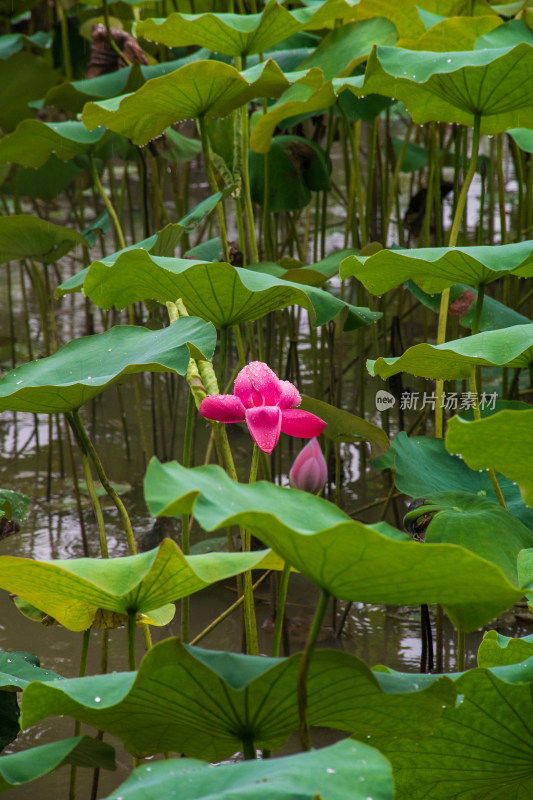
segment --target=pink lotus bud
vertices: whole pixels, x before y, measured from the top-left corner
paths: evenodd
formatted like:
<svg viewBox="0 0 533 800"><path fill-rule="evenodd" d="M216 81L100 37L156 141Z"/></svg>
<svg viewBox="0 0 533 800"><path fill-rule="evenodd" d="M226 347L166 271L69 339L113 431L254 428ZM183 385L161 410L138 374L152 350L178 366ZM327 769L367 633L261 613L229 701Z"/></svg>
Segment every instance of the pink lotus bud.
<svg viewBox="0 0 533 800"><path fill-rule="evenodd" d="M317 439L313 437L305 446L296 458L290 471L289 475L290 487L295 488L315 494L319 492L323 487L327 478L327 465Z"/></svg>

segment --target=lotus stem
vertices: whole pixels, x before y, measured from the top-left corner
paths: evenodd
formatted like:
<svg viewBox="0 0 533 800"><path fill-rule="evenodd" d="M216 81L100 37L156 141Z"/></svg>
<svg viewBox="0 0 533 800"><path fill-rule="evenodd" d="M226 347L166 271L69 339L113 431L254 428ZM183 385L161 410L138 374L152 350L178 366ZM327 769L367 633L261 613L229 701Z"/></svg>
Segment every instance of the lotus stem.
<svg viewBox="0 0 533 800"><path fill-rule="evenodd" d="M304 651L302 653L298 672L297 685L297 691L299 718L300 722L299 726L302 748L305 752L311 750L312 746L307 715L307 679L311 658L320 632L327 608L330 596L326 589L322 591L309 632Z"/></svg>
<svg viewBox="0 0 533 800"><path fill-rule="evenodd" d="M479 149L480 137L481 116L477 114L474 119L473 134L470 163L459 196L449 237L449 247L455 247L457 243L461 222L465 208L468 191L475 173ZM443 410L444 381L440 379L436 381L435 432L436 438L443 438L444 429L443 422L444 415ZM448 312L450 289L448 288L442 291L439 315L437 338L437 345L442 344L446 341L446 329Z"/></svg>
<svg viewBox="0 0 533 800"><path fill-rule="evenodd" d="M285 610L286 601L290 572L290 565L285 561L279 582L276 607L275 612L275 624L272 644L271 657L279 657Z"/></svg>
<svg viewBox="0 0 533 800"><path fill-rule="evenodd" d="M112 203L105 191L98 174L94 157L89 152L89 159L91 171L91 175L95 186L103 201L110 216L114 226L117 239L118 249L122 250L126 247L126 243L120 222L118 216Z"/></svg>
<svg viewBox="0 0 533 800"><path fill-rule="evenodd" d="M476 376L476 366L470 367L469 386L470 392L473 399L473 411L475 420L481 420L481 414L479 406ZM503 508L507 509L507 505L494 469L490 468L488 470L489 477L499 503Z"/></svg>

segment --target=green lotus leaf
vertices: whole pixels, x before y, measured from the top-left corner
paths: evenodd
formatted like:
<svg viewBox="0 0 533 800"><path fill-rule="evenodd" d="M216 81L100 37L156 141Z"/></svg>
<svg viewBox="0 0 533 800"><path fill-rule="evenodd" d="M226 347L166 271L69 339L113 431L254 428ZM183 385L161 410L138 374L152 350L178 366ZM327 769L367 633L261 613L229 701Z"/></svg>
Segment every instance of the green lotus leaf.
<svg viewBox="0 0 533 800"><path fill-rule="evenodd" d="M158 256L172 257L179 242L184 232L190 232L197 228L213 211L220 200L231 193L234 187L226 187L225 191L215 193L202 201L176 223L169 223L162 230L142 241L131 245L102 259L102 263L112 265L121 254L135 250L141 249ZM58 298L74 292L81 292L84 287L84 281L90 267L86 267L69 278L57 287L54 292L54 297Z"/></svg>
<svg viewBox="0 0 533 800"><path fill-rule="evenodd" d="M464 800L502 800L517 800L531 796L533 789L533 738L529 723L533 677L533 658L519 664L485 669L478 668L458 675L451 675L461 699L456 707L447 706L436 729L425 741L416 744L405 738L382 738L378 743L375 738L373 743L392 763L396 789L399 797L408 797L412 800L446 800L460 797Z"/></svg>
<svg viewBox="0 0 533 800"><path fill-rule="evenodd" d="M478 666L485 667L505 666L518 663L525 661L533 656L533 635L526 636L521 638L511 638L499 633L494 630L486 632L478 650Z"/></svg>
<svg viewBox="0 0 533 800"><path fill-rule="evenodd" d="M476 286L492 282L508 274L524 277L533 277L533 240L508 245L448 248L425 248L405 250L382 250L370 256L351 255L341 263L340 278L356 277L373 294L381 295L408 280L412 280L424 291L430 293L440 292L459 282Z"/></svg>
<svg viewBox="0 0 533 800"><path fill-rule="evenodd" d="M187 759L165 761L139 767L107 800L159 800L163 797L169 797L178 785L181 800L207 800L215 796L219 800L260 800L265 797L271 800L316 800L317 796L333 800L367 800L370 792L374 800L392 800L394 793L390 765L377 751L367 746L350 741L342 741L330 747L280 758L219 765L215 771L203 762Z"/></svg>
<svg viewBox="0 0 533 800"><path fill-rule="evenodd" d="M533 47L524 43L515 47L443 53L404 50L400 48L380 47L374 48L368 62L363 84L360 89L353 88L356 94L366 95L376 93L401 100L407 107L414 121L420 124L431 121L455 122L466 125L473 125L475 117L481 117L481 132L489 135L499 133L514 127L533 127Z"/></svg>
<svg viewBox="0 0 533 800"><path fill-rule="evenodd" d="M514 140L520 149L528 153L533 153L533 130L525 128L515 128L507 130L507 132Z"/></svg>
<svg viewBox="0 0 533 800"><path fill-rule="evenodd" d="M212 61L200 61L188 64L170 73L149 81L134 93L112 98L98 103L90 102L85 105L82 117L85 124L90 130L102 125L126 136L135 144L142 145L159 135L172 124L190 118L224 116L256 97L278 97L291 83L272 59L267 61L241 73L229 64ZM320 79L321 73L316 69L311 78L315 82ZM295 80L308 80L303 73L295 73ZM145 113L146 108L150 108L150 115Z"/></svg>
<svg viewBox="0 0 533 800"><path fill-rule="evenodd" d="M323 72L326 80L350 74L356 66L367 58L374 44L393 45L397 42L397 32L393 23L388 19L378 16L373 19L367 19L346 24L336 28L329 32L311 55L302 62L299 69L307 69L318 66Z"/></svg>
<svg viewBox="0 0 533 800"><path fill-rule="evenodd" d="M40 663L38 658L26 652L11 652L0 650L0 688L4 690L10 689L17 691L21 691L33 681L38 680L43 682L60 680L61 676L54 672L40 667Z"/></svg>
<svg viewBox="0 0 533 800"><path fill-rule="evenodd" d="M498 48L511 47L525 42L533 46L533 33L524 20L511 20L480 37L475 45L475 49ZM515 12L512 11L512 6L516 4L497 5L493 4L493 9L498 9L497 13L502 13L502 8L507 8L510 16L522 7L517 7Z"/></svg>
<svg viewBox="0 0 533 800"><path fill-rule="evenodd" d="M77 767L115 769L115 752L112 746L97 739L93 739L87 736L80 736L34 747L27 750L0 757L0 791L4 791L37 779L64 765L73 765Z"/></svg>
<svg viewBox="0 0 533 800"><path fill-rule="evenodd" d="M314 264L306 266L300 266L293 259L281 260L279 264L272 262L262 262L248 267L249 270L270 275L297 283L312 286L320 286L339 272L339 265L346 256L359 252L352 249L347 249L335 252Z"/></svg>
<svg viewBox="0 0 533 800"><path fill-rule="evenodd" d="M406 49L436 52L469 51L475 48L479 39L492 31L499 26L503 25L502 20L494 15L478 16L474 17L456 16L440 20L433 25L421 36L417 39L403 39L398 45ZM504 47L512 43L508 42L502 43L495 47Z"/></svg>
<svg viewBox="0 0 533 800"><path fill-rule="evenodd" d="M14 741L20 731L19 718L19 711L16 692L23 689L34 680L51 681L60 680L61 676L39 667L39 660L33 655L23 652L7 652L0 649L0 703L0 751L7 745Z"/></svg>
<svg viewBox="0 0 533 800"><path fill-rule="evenodd" d="M18 524L22 524L25 519L32 502L30 498L23 494L12 490L0 489L0 516L7 516L8 519L16 521Z"/></svg>
<svg viewBox="0 0 533 800"><path fill-rule="evenodd" d="M314 0L307 0L306 5L308 9L317 9L313 14L309 27L322 28L324 23L332 19L346 19L360 20L373 19L379 17L386 19L393 23L400 37L422 35L425 29L418 11L419 0L403 0L402 4L393 0L360 0L356 3L349 0L332 0L326 3Z"/></svg>
<svg viewBox="0 0 533 800"><path fill-rule="evenodd" d="M122 94L134 91L146 82L152 79L176 70L188 63L208 57L209 53L206 49L201 49L192 55L173 61L147 66L140 66L136 64L129 68L121 69L92 78L69 82L58 85L49 90L45 97L45 105L57 106L73 113L80 113L87 102L115 97Z"/></svg>
<svg viewBox="0 0 533 800"><path fill-rule="evenodd" d="M118 326L103 333L72 340L51 356L25 364L7 373L0 382L0 410L30 411L36 413L52 413L76 409L127 375L146 371L185 374L191 356L210 359L216 343L216 333L211 325L193 317L178 320L171 326L155 331L133 326Z"/></svg>
<svg viewBox="0 0 533 800"><path fill-rule="evenodd" d="M466 421L457 416L449 421L446 437L446 447L450 453L460 454L468 466L473 470L493 468L517 483L521 490L524 503L533 507L533 418L527 411L503 410L498 413L477 421Z"/></svg>
<svg viewBox="0 0 533 800"><path fill-rule="evenodd" d="M144 657L137 673L121 673L60 681L53 686L36 682L26 689L21 702L23 729L50 715L66 714L110 733L120 739L127 750L139 756L169 750L211 761L227 758L246 743L254 747L277 750L298 727L296 685L300 654L284 659L257 657L202 649L182 644L176 639L167 639L153 647ZM436 725L446 704L455 702L455 692L452 682L442 676L419 682L416 675L399 687L396 681L372 672L364 663L350 654L329 650L319 650L312 657L307 685L308 718L310 725L331 727L365 736L403 732L406 726L415 740L427 736Z"/></svg>
<svg viewBox="0 0 533 800"><path fill-rule="evenodd" d="M12 162L28 167L36 168L42 166L54 152L61 160L69 160L75 155L85 153L94 145L102 140L107 131L103 128L97 128L93 132L89 132L82 122L71 121L48 123L38 120L26 119L19 124L14 132L0 140L0 163Z"/></svg>
<svg viewBox="0 0 533 800"><path fill-rule="evenodd" d="M58 79L58 73L47 62L43 57L26 52L20 52L5 60L0 60L0 127L4 133L14 130L22 119L35 116L36 110L28 104L39 100Z"/></svg>
<svg viewBox="0 0 533 800"><path fill-rule="evenodd" d="M38 168L27 168L19 166L9 174L9 180L0 186L0 192L9 195L17 195L24 198L30 198L34 201L38 199L50 203L69 187L74 182L75 178L85 172L85 176L89 175L88 163L83 163L83 156L79 157L80 161L63 161L52 154L46 163Z"/></svg>
<svg viewBox="0 0 533 800"><path fill-rule="evenodd" d="M71 630L81 631L90 627L100 609L126 615L130 612L149 615L152 610L159 609L176 600L189 595L214 583L252 568L275 568L279 561L262 551L250 553L212 553L185 557L173 540L165 539L158 548L136 555L110 559L81 559L41 561L13 556L0 556L0 587L21 597Z"/></svg>
<svg viewBox="0 0 533 800"><path fill-rule="evenodd" d="M336 94L330 81L318 87L299 83L293 85L284 92L278 102L270 106L266 114L261 116L250 137L250 148L258 153L265 153L269 152L272 137L276 128L284 120L302 114L307 114L325 109L333 105L336 100Z"/></svg>
<svg viewBox="0 0 533 800"><path fill-rule="evenodd" d="M427 529L425 539L426 543L446 543L458 544L500 567L511 583L519 585L517 566L518 553L522 550L533 547L533 532L508 511L489 499L464 492L441 493L431 494L426 498L426 503L413 512L421 516L425 513L434 514Z"/></svg>
<svg viewBox="0 0 533 800"><path fill-rule="evenodd" d="M372 448L373 456L377 457L389 449L390 443L387 435L383 429L347 411L338 408L326 402L302 395L301 408L315 414L328 423L324 432L325 436L337 442L351 442L362 440L369 442Z"/></svg>
<svg viewBox="0 0 533 800"><path fill-rule="evenodd" d="M137 23L135 30L137 36L174 47L193 45L200 45L213 51L233 56L243 56L263 52L300 30L310 13L290 12L274 0L270 0L265 6L261 14L248 14L244 15L229 13L182 14L176 12L163 19L150 18Z"/></svg>
<svg viewBox="0 0 533 800"><path fill-rule="evenodd" d="M87 245L85 238L78 232L60 225L56 225L32 215L20 214L0 217L0 263L27 258L32 258L47 263L52 263L56 261L76 246Z"/></svg>
<svg viewBox="0 0 533 800"><path fill-rule="evenodd" d="M338 598L363 602L397 604L442 603L455 625L471 631L488 621L520 598L520 590L509 582L500 568L457 545L447 544L422 545L411 541L400 541L353 520L331 503L306 493L261 482L253 485L239 485L230 480L220 468L211 466L187 470L176 462L163 465L154 458L148 468L145 479L145 497L152 516L178 516L191 512L204 530L211 531L234 524L243 525L284 559L308 578Z"/></svg>
<svg viewBox="0 0 533 800"><path fill-rule="evenodd" d="M268 205L271 212L303 209L311 201L311 191L331 189L330 174L331 168L326 154L319 145L302 137L282 135L272 139L268 158L268 182L269 188ZM260 205L264 204L265 181L264 176L265 162L264 155L249 151L250 188L252 200Z"/></svg>
<svg viewBox="0 0 533 800"><path fill-rule="evenodd" d="M529 324L531 320L518 312L495 299L485 294L479 321L479 331L492 330L519 325ZM454 284L450 289L448 313L459 317L459 321L462 326L471 329L474 321L476 301L478 294L476 289L465 284ZM428 294L424 292L412 281L406 281L406 288L422 303L436 313L440 311L441 294Z"/></svg>
<svg viewBox="0 0 533 800"><path fill-rule="evenodd" d="M32 35L20 34L16 33L6 34L0 37L0 59L6 59L18 52L27 44L42 49L47 49L50 45L53 38L53 34L42 31L38 31Z"/></svg>
<svg viewBox="0 0 533 800"><path fill-rule="evenodd" d="M370 374L386 378L399 372L404 372L426 378L449 380L464 379L468 377L473 366L526 367L533 361L533 324L519 325L499 330L487 331L465 338L444 343L440 345L431 345L424 343L411 347L399 358L382 358L366 361Z"/></svg>
<svg viewBox="0 0 533 800"><path fill-rule="evenodd" d="M439 492L466 492L481 498L487 498L497 505L498 501L487 472L469 469L464 460L447 452L444 439L432 439L428 437L408 437L405 432L399 432L390 443L390 450L382 457L373 462L373 466L380 469L389 467L395 469L395 484L398 490L413 498L424 498ZM498 480L506 501L509 511L529 528L533 530L533 512L523 503L519 488L510 479L498 474ZM496 401L497 412L505 401ZM485 408L481 414L492 413L492 409Z"/></svg>
<svg viewBox="0 0 533 800"><path fill-rule="evenodd" d="M92 264L84 282L84 293L101 308L122 308L139 300L153 299L162 302L172 302L181 297L190 313L211 321L218 328L260 318L271 311L297 304L307 309L315 326L324 324L342 312L346 313L345 330L373 323L380 315L365 308L358 308L338 299L331 294L311 286L307 287L223 263L204 263L187 259L175 259L154 257L141 249L121 254L112 266L99 260Z"/></svg>

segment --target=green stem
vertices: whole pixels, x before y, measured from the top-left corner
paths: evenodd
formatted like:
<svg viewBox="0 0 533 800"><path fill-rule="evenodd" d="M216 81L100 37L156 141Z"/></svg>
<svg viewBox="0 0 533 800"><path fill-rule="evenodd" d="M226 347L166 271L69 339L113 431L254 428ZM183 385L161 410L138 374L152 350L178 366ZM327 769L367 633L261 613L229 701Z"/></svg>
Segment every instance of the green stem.
<svg viewBox="0 0 533 800"><path fill-rule="evenodd" d="M198 125L200 133L205 166L208 180L211 190L215 195L219 190L212 167L210 155L210 149L205 120L203 117L198 117ZM222 199L217 204L217 209L219 225L219 229L222 247L223 260L229 263L230 261L227 232Z"/></svg>
<svg viewBox="0 0 533 800"><path fill-rule="evenodd" d="M86 673L88 651L91 629L87 629L83 633L82 647L78 677L84 677ZM77 765L72 765L70 775L69 796L69 800L74 800L76 793ZM79 736L81 731L81 722L77 719L74 726L74 737Z"/></svg>
<svg viewBox="0 0 533 800"><path fill-rule="evenodd" d="M312 747L308 722L307 717L307 678L311 659L322 625L327 608L330 596L327 591L323 590L322 591L309 632L305 648L301 656L298 673L297 684L297 689L298 707L300 724L299 728L302 747L304 751L309 751Z"/></svg>
<svg viewBox="0 0 533 800"><path fill-rule="evenodd" d="M192 460L192 444L195 416L195 404L193 394L189 392L188 398L182 461L184 467L190 468ZM190 598L188 596L181 598L181 642L188 642L189 638L189 616ZM188 555L190 551L190 518L188 513L181 516L181 547L184 555Z"/></svg>
<svg viewBox="0 0 533 800"><path fill-rule="evenodd" d="M136 671L136 612L133 611L128 612L127 627L127 642L128 664L128 671Z"/></svg>
<svg viewBox="0 0 533 800"><path fill-rule="evenodd" d="M67 412L66 416L77 439L92 462L95 468L101 483L104 489L118 510L126 535L129 553L132 555L137 553L131 522L125 507L122 501L109 481L106 475L101 461L87 433L77 410L71 412Z"/></svg>
<svg viewBox="0 0 533 800"><path fill-rule="evenodd" d="M242 739L243 750L244 760L252 760L257 758L257 755L253 739L247 736Z"/></svg>
<svg viewBox="0 0 533 800"><path fill-rule="evenodd" d="M249 570L244 573L243 579L244 597L244 617L246 637L246 647L248 655L259 655L259 650L252 580L252 572ZM259 456L259 447L254 443L251 468L250 472L249 483L252 484L256 481ZM250 552L251 546L251 536L249 531L241 528L241 536L244 552Z"/></svg>
<svg viewBox="0 0 533 800"><path fill-rule="evenodd" d="M465 635L464 631L457 629L457 656L456 671L461 672L465 671Z"/></svg>
<svg viewBox="0 0 533 800"><path fill-rule="evenodd" d="M101 197L112 220L115 230L117 239L118 249L123 249L127 246L125 240L118 216L111 201L105 191L99 177L94 158L90 153L89 158L92 178L97 190Z"/></svg>
<svg viewBox="0 0 533 800"><path fill-rule="evenodd" d="M255 222L250 186L248 157L249 141L249 127L248 110L247 105L243 105L241 109L242 129L242 163L241 167L244 198L246 225L251 263L256 265L259 261Z"/></svg>
<svg viewBox="0 0 533 800"><path fill-rule="evenodd" d="M271 655L273 657L278 657L280 652L281 639L283 627L283 622L285 614L285 609L288 586L290 574L290 565L285 561L280 578L275 613L275 624L273 636Z"/></svg>
<svg viewBox="0 0 533 800"><path fill-rule="evenodd" d="M101 508L94 483L88 457L84 450L80 448L82 462L86 484L97 522L99 534L100 551L102 558L109 558L105 528L105 525Z"/></svg>
<svg viewBox="0 0 533 800"><path fill-rule="evenodd" d="M470 163L458 198L449 239L449 247L455 247L457 243L461 222L465 208L468 191L475 173L479 149L481 117L479 114L475 116L474 123ZM449 288L442 291L439 315L437 338L437 345L446 342L446 329L450 290ZM444 381L439 379L436 383L435 434L437 438L443 438L443 409Z"/></svg>
<svg viewBox="0 0 533 800"><path fill-rule="evenodd" d="M478 291L474 313L474 317L471 331L471 335L476 335L479 331L479 327L483 304L485 291L485 284L481 283L478 287Z"/></svg>

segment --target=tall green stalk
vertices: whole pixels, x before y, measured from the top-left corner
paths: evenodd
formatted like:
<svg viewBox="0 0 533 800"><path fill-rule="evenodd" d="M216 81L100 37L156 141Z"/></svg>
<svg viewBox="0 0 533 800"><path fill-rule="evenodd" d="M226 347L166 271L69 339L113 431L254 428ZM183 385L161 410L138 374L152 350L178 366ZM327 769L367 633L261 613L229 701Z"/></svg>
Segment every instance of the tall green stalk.
<svg viewBox="0 0 533 800"><path fill-rule="evenodd" d="M312 746L308 721L307 716L307 680L311 659L323 622L327 608L330 596L328 592L323 590L316 609L315 614L309 632L306 644L301 656L298 673L297 684L297 693L299 717L299 725L300 737L303 751L307 751L311 750Z"/></svg>

